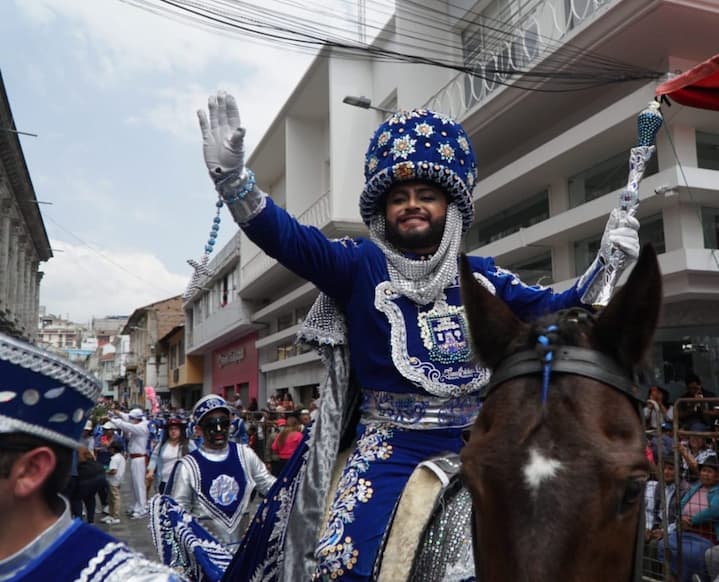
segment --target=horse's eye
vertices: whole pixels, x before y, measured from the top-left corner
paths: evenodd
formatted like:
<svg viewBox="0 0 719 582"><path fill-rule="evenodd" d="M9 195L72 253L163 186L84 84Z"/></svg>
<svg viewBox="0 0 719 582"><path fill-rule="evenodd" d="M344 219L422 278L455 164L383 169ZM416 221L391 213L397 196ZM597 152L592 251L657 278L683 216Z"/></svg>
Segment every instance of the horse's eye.
<svg viewBox="0 0 719 582"><path fill-rule="evenodd" d="M631 477L626 480L622 499L620 503L619 510L620 513L624 513L632 509L641 498L644 492L646 481L646 477Z"/></svg>
<svg viewBox="0 0 719 582"><path fill-rule="evenodd" d="M471 434L471 428L466 428L462 430L461 434L461 438L464 444L467 444L470 438Z"/></svg>

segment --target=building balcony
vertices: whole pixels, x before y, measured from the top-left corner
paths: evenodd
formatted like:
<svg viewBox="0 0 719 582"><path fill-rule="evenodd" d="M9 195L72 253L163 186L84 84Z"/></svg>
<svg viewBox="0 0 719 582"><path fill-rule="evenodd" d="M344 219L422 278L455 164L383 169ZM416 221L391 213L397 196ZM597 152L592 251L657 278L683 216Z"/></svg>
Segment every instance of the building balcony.
<svg viewBox="0 0 719 582"><path fill-rule="evenodd" d="M248 304L236 296L234 300L224 306L219 307L212 313L200 322L195 321L192 329L186 334L187 340L186 352L190 355L197 355L207 353L218 346L233 340L241 338L257 328L257 324L251 323Z"/></svg>
<svg viewBox="0 0 719 582"><path fill-rule="evenodd" d="M246 245L243 240L243 249L248 249L247 255L242 258L240 294L244 297L251 298L261 298L272 294L271 289L277 287L278 278L282 280L291 278L289 272L274 259L268 256L259 248L247 241ZM328 191L321 196L306 210L297 216L298 221L302 224L324 230L331 222L331 192Z"/></svg>
<svg viewBox="0 0 719 582"><path fill-rule="evenodd" d="M183 364L178 367L169 370L168 379L168 387L170 390L180 388L192 384L202 384L203 380L203 358L196 356L188 356Z"/></svg>

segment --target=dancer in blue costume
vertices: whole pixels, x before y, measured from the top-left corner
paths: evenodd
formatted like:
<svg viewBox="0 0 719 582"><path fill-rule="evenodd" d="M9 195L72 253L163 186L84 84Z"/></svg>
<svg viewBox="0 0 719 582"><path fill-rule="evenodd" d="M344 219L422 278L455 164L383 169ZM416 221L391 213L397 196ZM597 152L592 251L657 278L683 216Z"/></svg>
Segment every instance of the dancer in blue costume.
<svg viewBox="0 0 719 582"><path fill-rule="evenodd" d="M233 97L220 93L209 100L209 119L203 110L199 114L206 164L220 196L241 228L261 249L298 275L312 281L322 292L307 318L303 337L331 349L324 352L329 371L317 420L260 511L224 579L291 580L323 579L372 580L385 531L404 485L418 463L438 453L460 450L462 430L472 424L480 407L478 392L489 380L489 371L473 361L458 284L457 258L462 237L474 220L473 188L477 180L477 167L470 140L461 126L444 115L427 110L400 111L390 116L373 135L365 159L365 186L360 198L360 213L369 230L369 239L328 240L318 229L301 225L257 187L253 172L244 166L244 133ZM496 266L492 258L469 257L476 278L525 320L569 306L591 305L603 280L603 269L611 248L619 248L628 258L623 267L638 255L638 221L632 217L620 222L614 213L607 224L598 257L574 286L559 295L546 288L525 285L515 275ZM346 464L327 519L320 526L333 458L338 452L342 426L346 424L354 385L361 396L354 449Z"/></svg>
<svg viewBox="0 0 719 582"><path fill-rule="evenodd" d="M68 501L59 495L70 475L72 449L78 447L82 429L100 394L100 385L82 370L59 358L13 338L0 334L0 517L0 581L34 582L43 580L64 581L80 580L114 582L180 581L185 579L167 567L149 561L103 531L70 516Z"/></svg>

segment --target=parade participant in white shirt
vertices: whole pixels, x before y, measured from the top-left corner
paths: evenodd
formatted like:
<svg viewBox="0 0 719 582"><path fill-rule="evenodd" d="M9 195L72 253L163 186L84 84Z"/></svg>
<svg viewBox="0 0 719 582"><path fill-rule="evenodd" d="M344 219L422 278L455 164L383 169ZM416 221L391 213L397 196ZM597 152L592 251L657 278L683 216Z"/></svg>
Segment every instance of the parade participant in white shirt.
<svg viewBox="0 0 719 582"><path fill-rule="evenodd" d="M130 475L134 502L132 506L130 515L132 519L142 518L147 515L146 503L147 499L145 483L146 465L146 451L149 434L148 422L145 420L143 411L139 408L133 408L129 413L119 412L112 414L113 421L124 433L128 440L127 450L130 461Z"/></svg>

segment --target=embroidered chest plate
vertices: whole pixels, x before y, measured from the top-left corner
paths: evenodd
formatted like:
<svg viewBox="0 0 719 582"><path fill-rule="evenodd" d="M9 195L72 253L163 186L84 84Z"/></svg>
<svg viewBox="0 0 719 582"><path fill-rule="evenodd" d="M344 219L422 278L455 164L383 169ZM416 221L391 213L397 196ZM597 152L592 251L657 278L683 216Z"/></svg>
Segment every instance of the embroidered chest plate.
<svg viewBox="0 0 719 582"><path fill-rule="evenodd" d="M468 360L470 354L470 348L467 340L468 332L463 306L448 305L445 301L437 301L429 311L419 311L418 322L421 337L424 345L427 350L430 360L444 364L450 364Z"/></svg>
<svg viewBox="0 0 719 582"><path fill-rule="evenodd" d="M417 316L417 305L398 293L390 281L382 281L375 289L375 308L386 316L390 329L390 339L393 363L402 376L434 396L447 397L457 396L478 390L489 381L490 371L472 361L468 330L462 305L452 305L444 294L432 305L421 307ZM494 293L493 286L485 278L475 274L478 279Z"/></svg>

